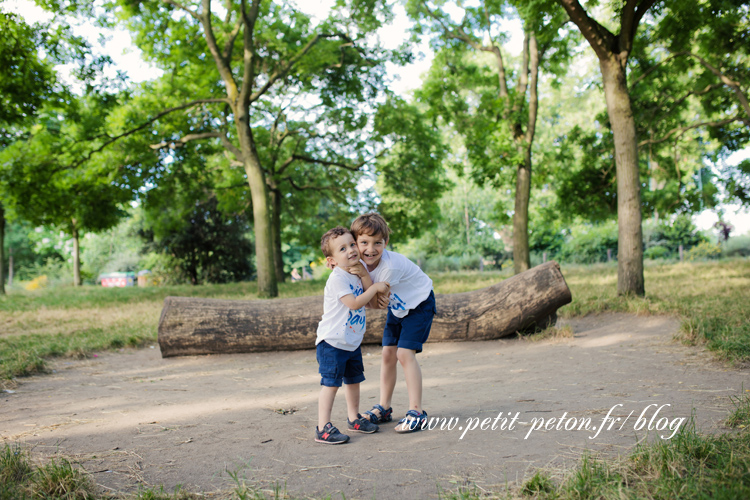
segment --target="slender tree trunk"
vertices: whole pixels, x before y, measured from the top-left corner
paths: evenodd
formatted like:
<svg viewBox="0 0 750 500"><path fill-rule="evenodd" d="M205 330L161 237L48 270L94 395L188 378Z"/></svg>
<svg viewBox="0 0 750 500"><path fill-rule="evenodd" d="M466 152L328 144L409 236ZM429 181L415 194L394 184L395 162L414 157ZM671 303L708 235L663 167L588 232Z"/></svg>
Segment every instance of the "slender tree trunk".
<svg viewBox="0 0 750 500"><path fill-rule="evenodd" d="M273 249L274 265L276 280L282 283L285 281L283 257L281 246L281 193L276 189L270 189L269 194L270 195L273 209L272 216L272 227Z"/></svg>
<svg viewBox="0 0 750 500"><path fill-rule="evenodd" d="M72 231L73 241L73 257L74 279L74 286L81 286L82 282L80 272L80 243L79 232L77 228Z"/></svg>
<svg viewBox="0 0 750 500"><path fill-rule="evenodd" d="M614 55L607 59L600 59L600 63L609 118L613 131L614 139L617 182L618 224L618 294L644 295L643 250L641 203L636 130L627 86L625 69L618 57Z"/></svg>
<svg viewBox="0 0 750 500"><path fill-rule="evenodd" d="M278 288L274 266L272 227L271 213L269 195L264 173L257 152L251 130L247 125L248 113L243 113L238 116L238 128L246 172L251 194L251 199L253 208L257 275L258 287L258 296L262 298L270 298L278 296Z"/></svg>
<svg viewBox="0 0 750 500"><path fill-rule="evenodd" d="M4 242L5 230L5 214L3 205L0 202L0 295L5 295L5 277L4 273L5 265Z"/></svg>
<svg viewBox="0 0 750 500"><path fill-rule="evenodd" d="M515 209L513 219L513 251L514 273L518 274L530 268L530 257L528 235L528 213L530 198L531 176L531 155L530 146L524 148L524 164L519 164L517 168L515 202Z"/></svg>

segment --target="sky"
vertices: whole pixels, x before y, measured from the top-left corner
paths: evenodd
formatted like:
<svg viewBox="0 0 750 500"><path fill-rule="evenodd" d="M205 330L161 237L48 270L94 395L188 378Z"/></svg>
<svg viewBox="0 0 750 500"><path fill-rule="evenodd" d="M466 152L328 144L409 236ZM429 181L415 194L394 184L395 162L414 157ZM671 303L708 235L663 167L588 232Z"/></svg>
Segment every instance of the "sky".
<svg viewBox="0 0 750 500"><path fill-rule="evenodd" d="M154 78L159 75L160 70L149 66L141 57L140 51L133 45L130 35L124 30L112 31L107 43L101 48L102 52L109 54L115 62L116 67L124 70L134 83ZM398 67L392 64L387 67L388 72L395 78L391 88L405 98L409 97L412 91L421 85L421 77L429 68L433 54L426 41L416 47L415 52L419 55L414 62L405 67ZM394 22L382 29L377 33L386 48L393 49L401 45L408 36L410 23L402 6L397 4L394 8ZM0 5L1 10L22 14L29 23L50 19L51 15L28 0L4 0ZM736 205L723 205L723 219L734 226L734 235L750 234L750 210ZM319 19L323 19L333 4L335 0L292 0L303 11ZM511 54L520 54L523 38L518 22L509 21L508 28L511 34L507 47ZM706 210L692 217L699 229L711 232L714 224L718 221L717 211ZM76 33L89 35L92 43L96 43L99 36L99 29L91 26L82 25ZM737 152L726 160L727 165L734 165L745 159L750 158L750 147L743 151ZM107 76L114 76L115 69L112 69L112 74Z"/></svg>

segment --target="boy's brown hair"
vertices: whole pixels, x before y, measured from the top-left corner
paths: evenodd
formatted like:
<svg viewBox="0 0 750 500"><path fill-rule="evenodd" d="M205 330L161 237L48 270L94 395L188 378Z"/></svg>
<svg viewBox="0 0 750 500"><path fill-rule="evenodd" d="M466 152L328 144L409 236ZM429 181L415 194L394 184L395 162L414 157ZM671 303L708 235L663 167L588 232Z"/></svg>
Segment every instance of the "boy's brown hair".
<svg viewBox="0 0 750 500"><path fill-rule="evenodd" d="M387 241L391 232L385 219L379 214L372 212L360 216L355 219L351 226L351 231L355 240L362 234L372 236L381 236Z"/></svg>
<svg viewBox="0 0 750 500"><path fill-rule="evenodd" d="M329 230L322 236L321 241L321 249L325 257L331 257L332 253L330 249L330 240L334 239L347 233L353 233L348 229L342 226L338 226Z"/></svg>

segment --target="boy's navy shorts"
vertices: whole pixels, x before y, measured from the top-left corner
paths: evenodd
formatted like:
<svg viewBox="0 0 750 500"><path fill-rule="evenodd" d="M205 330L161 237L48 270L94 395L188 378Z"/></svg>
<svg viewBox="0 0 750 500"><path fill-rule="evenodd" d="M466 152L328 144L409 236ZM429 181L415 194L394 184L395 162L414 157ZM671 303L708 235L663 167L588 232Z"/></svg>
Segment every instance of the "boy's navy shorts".
<svg viewBox="0 0 750 500"><path fill-rule="evenodd" d="M418 353L422 351L423 345L428 339L433 319L436 312L434 292L432 290L427 298L415 308L411 310L404 318L400 318L393 315L389 308L387 316L383 337L382 346L396 346L403 348L414 350Z"/></svg>
<svg viewBox="0 0 750 500"><path fill-rule="evenodd" d="M322 340L317 346L317 351L316 355L319 366L319 372L321 375L321 385L331 387L340 387L342 383L351 384L361 383L365 380L364 373L364 369L360 347L353 351L348 351L334 347Z"/></svg>

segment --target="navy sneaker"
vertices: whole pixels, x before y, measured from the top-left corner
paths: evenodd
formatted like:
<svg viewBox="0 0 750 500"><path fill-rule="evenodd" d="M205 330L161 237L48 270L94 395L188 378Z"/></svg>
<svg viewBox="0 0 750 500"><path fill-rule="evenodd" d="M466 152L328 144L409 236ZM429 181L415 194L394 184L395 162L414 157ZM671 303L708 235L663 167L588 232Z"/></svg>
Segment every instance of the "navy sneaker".
<svg viewBox="0 0 750 500"><path fill-rule="evenodd" d="M352 421L347 420L349 430L366 433L373 433L379 431L379 426L371 422L360 414L357 415L358 418Z"/></svg>
<svg viewBox="0 0 750 500"><path fill-rule="evenodd" d="M316 425L316 436L315 441L320 442L326 444L341 444L345 443L349 441L349 436L344 434L340 433L336 427L332 426L331 422L328 422L324 427L322 431L318 430L318 428Z"/></svg>

